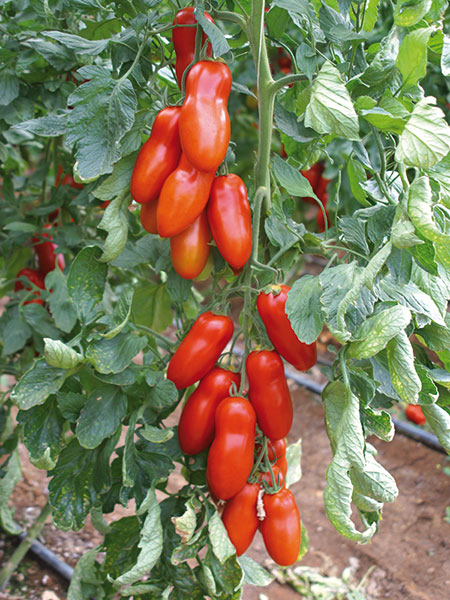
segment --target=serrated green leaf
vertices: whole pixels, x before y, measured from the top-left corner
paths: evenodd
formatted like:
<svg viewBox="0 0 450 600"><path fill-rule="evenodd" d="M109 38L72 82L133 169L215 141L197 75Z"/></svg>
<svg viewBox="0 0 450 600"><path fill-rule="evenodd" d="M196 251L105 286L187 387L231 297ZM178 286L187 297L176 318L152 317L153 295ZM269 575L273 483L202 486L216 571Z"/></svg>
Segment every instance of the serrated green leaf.
<svg viewBox="0 0 450 600"><path fill-rule="evenodd" d="M363 25L363 29L368 32L372 31L377 21L378 15L378 8L381 0L370 0L366 6L366 12L364 16Z"/></svg>
<svg viewBox="0 0 450 600"><path fill-rule="evenodd" d="M409 0L397 0L394 10L394 24L403 27L411 27L417 24L431 8L432 0L416 0L412 2Z"/></svg>
<svg viewBox="0 0 450 600"><path fill-rule="evenodd" d="M302 454L302 440L300 439L295 443L291 444L287 447L286 454L286 458L288 465L288 470L286 476L286 487L288 488L292 485L300 480L302 476L301 460Z"/></svg>
<svg viewBox="0 0 450 600"><path fill-rule="evenodd" d="M16 485L20 480L22 474L20 460L18 450L15 450L10 457L6 467L2 464L2 469L6 472L0 480L0 525L5 532L13 535L17 535L23 530L13 521L13 508L9 506L9 501L12 493Z"/></svg>
<svg viewBox="0 0 450 600"><path fill-rule="evenodd" d="M128 195L115 198L106 208L103 216L98 228L108 232L103 248L103 253L99 260L106 263L114 260L120 256L126 244L128 233L128 221L127 217L129 200Z"/></svg>
<svg viewBox="0 0 450 600"><path fill-rule="evenodd" d="M278 156L274 155L272 162L274 174L280 184L290 195L302 197L312 197L318 200L309 182L300 172Z"/></svg>
<svg viewBox="0 0 450 600"><path fill-rule="evenodd" d="M44 348L44 356L48 364L54 367L65 369L72 369L78 365L84 360L83 356L70 347L58 340L53 340L49 338L44 338L45 347Z"/></svg>
<svg viewBox="0 0 450 600"><path fill-rule="evenodd" d="M93 365L98 372L103 374L114 373L119 373L125 369L139 352L144 349L147 344L147 339L143 337L122 333L111 339L102 338L89 344L86 351L86 357Z"/></svg>
<svg viewBox="0 0 450 600"><path fill-rule="evenodd" d="M194 12L196 19L211 42L213 50L214 56L219 57L231 51L229 45L224 35L217 25L208 20L204 15L204 9L202 5L195 8Z"/></svg>
<svg viewBox="0 0 450 600"><path fill-rule="evenodd" d="M274 576L265 569L258 563L248 556L244 555L237 558L244 574L244 583L257 586L267 586L274 580Z"/></svg>
<svg viewBox="0 0 450 600"><path fill-rule="evenodd" d="M322 134L333 133L351 140L359 140L359 128L358 119L349 94L342 80L339 72L333 64L326 60L313 83L311 97L305 113L305 125Z"/></svg>
<svg viewBox="0 0 450 600"><path fill-rule="evenodd" d="M151 442L156 443L163 443L167 441L173 437L174 433L174 429L162 429L148 425L145 425L145 427L139 431L140 435L145 439Z"/></svg>
<svg viewBox="0 0 450 600"><path fill-rule="evenodd" d="M131 176L136 160L137 152L134 153L123 158L115 164L111 175L106 178L93 192L93 195L100 200L105 201L109 201L129 191Z"/></svg>
<svg viewBox="0 0 450 600"><path fill-rule="evenodd" d="M395 389L401 398L407 402L414 403L417 401L422 385L414 366L414 355L411 344L405 332L403 330L387 343L387 354L389 370L392 382Z"/></svg>
<svg viewBox="0 0 450 600"><path fill-rule="evenodd" d="M137 324L146 326L159 332L163 331L172 323L173 317L170 298L168 293L167 286L162 284L159 285L149 282L141 285L135 288L132 305L132 319Z"/></svg>
<svg viewBox="0 0 450 600"><path fill-rule="evenodd" d="M120 333L128 322L131 314L131 309L134 290L130 287L124 289L121 294L114 310L113 317L116 324L111 330L106 333L101 335L107 339L111 339Z"/></svg>
<svg viewBox="0 0 450 600"><path fill-rule="evenodd" d="M403 88L407 88L411 86L416 85L418 81L424 77L426 73L427 57L427 47L430 36L434 29L430 27L426 28L421 28L414 31L405 36L400 46L399 52L396 63L402 75L403 81Z"/></svg>
<svg viewBox="0 0 450 600"><path fill-rule="evenodd" d="M120 387L109 385L104 385L94 389L85 402L77 422L76 433L81 446L88 449L92 449L97 447L107 438L114 434L117 430L126 414L128 402Z"/></svg>
<svg viewBox="0 0 450 600"><path fill-rule="evenodd" d="M66 278L60 269L55 269L48 273L45 279L46 283L46 288L52 291L48 299L49 308L57 327L68 334L73 328L77 320L77 311L74 302L70 297L67 288L67 283Z"/></svg>
<svg viewBox="0 0 450 600"><path fill-rule="evenodd" d="M20 86L20 80L15 74L2 71L0 74L0 105L4 106L8 105L12 102L19 96Z"/></svg>
<svg viewBox="0 0 450 600"><path fill-rule="evenodd" d="M81 321L85 321L91 317L94 307L102 300L103 296L107 273L107 265L98 261L102 251L96 246L88 246L79 252L72 264L68 275L67 284L68 293L76 308Z"/></svg>
<svg viewBox="0 0 450 600"><path fill-rule="evenodd" d="M409 188L408 199L408 214L417 231L425 238L431 241L443 244L450 244L450 234L441 231L436 224L433 213L432 194L429 178L426 175L415 179Z"/></svg>
<svg viewBox="0 0 450 600"><path fill-rule="evenodd" d="M91 40L61 31L43 31L42 34L59 42L64 46L74 51L78 54L83 54L92 56L96 56L106 49L110 43L110 39L102 40Z"/></svg>
<svg viewBox="0 0 450 600"><path fill-rule="evenodd" d="M60 389L68 375L66 370L53 367L47 364L44 359L38 359L22 377L15 386L11 394L11 398L20 409L27 410L33 407L44 403L48 396L55 393Z"/></svg>
<svg viewBox="0 0 450 600"><path fill-rule="evenodd" d="M43 117L27 120L13 126L13 129L31 133L44 137L56 137L65 134L68 111L61 114L49 114Z"/></svg>
<svg viewBox="0 0 450 600"><path fill-rule="evenodd" d="M75 567L70 583L67 596L67 600L85 600L87 593L89 594L92 590L92 586L95 586L95 590L100 590L103 582L99 570L100 565L96 562L96 558L101 549L101 545L89 550L80 558ZM97 591L96 596L99 596ZM90 590L88 592L86 588Z"/></svg>
<svg viewBox="0 0 450 600"><path fill-rule="evenodd" d="M322 330L324 322L324 317L320 303L320 297L322 290L319 278L311 275L305 275L295 282L288 294L285 311L288 316L292 327L298 338L303 342L309 344L314 343L320 334Z"/></svg>
<svg viewBox="0 0 450 600"><path fill-rule="evenodd" d="M221 518L217 512L214 512L208 523L208 531L212 546L212 550L215 555L222 564L226 562L228 558L234 555L236 551L228 536L227 532Z"/></svg>
<svg viewBox="0 0 450 600"><path fill-rule="evenodd" d="M196 515L194 508L191 501L185 502L185 512L181 515L177 517L172 517L171 520L175 528L176 533L180 536L183 544L188 543L191 539L194 533L196 526L197 522Z"/></svg>
<svg viewBox="0 0 450 600"><path fill-rule="evenodd" d="M32 330L27 323L17 305L10 308L6 307L0 319L0 329L2 341L2 357L4 357L15 353L23 348L29 338L32 334Z"/></svg>
<svg viewBox="0 0 450 600"><path fill-rule="evenodd" d="M450 454L450 415L447 411L436 404L432 404L430 405L422 405L422 409L428 423L438 438L439 441L448 454Z"/></svg>

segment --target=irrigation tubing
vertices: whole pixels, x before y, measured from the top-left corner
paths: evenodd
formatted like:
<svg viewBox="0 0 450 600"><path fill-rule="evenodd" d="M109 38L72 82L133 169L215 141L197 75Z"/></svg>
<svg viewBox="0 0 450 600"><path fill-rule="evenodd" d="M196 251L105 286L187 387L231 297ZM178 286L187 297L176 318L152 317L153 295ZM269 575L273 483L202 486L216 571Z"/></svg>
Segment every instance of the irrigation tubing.
<svg viewBox="0 0 450 600"><path fill-rule="evenodd" d="M66 580L70 581L72 577L74 569L70 566L61 560L50 550L43 544L38 541L34 541L31 545L29 552L30 552L37 558L51 568ZM26 533L19 535L21 540L26 537Z"/></svg>

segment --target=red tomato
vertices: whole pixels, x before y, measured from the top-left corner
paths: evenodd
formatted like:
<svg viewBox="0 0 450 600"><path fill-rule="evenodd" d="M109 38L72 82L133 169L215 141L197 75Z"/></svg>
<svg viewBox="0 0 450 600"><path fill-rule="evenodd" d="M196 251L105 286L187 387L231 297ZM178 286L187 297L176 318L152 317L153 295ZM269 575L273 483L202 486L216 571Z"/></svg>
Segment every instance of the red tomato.
<svg viewBox="0 0 450 600"><path fill-rule="evenodd" d="M180 446L184 453L191 455L201 452L207 448L213 440L215 427L215 414L218 404L230 394L230 387L234 383L238 390L240 385L240 375L231 371L217 367L215 367L205 375L194 392L189 397L183 409L178 428L178 437Z"/></svg>
<svg viewBox="0 0 450 600"><path fill-rule="evenodd" d="M278 286L272 286L274 291L268 294L262 292L258 295L257 302L257 308L260 316L263 321L270 340L279 354L300 371L307 370L313 366L317 360L317 353L316 344L306 344L300 341L297 337L291 326L289 319L285 312L285 306L288 292L291 288L285 284ZM276 295L273 292L281 292Z"/></svg>
<svg viewBox="0 0 450 600"><path fill-rule="evenodd" d="M167 378L175 383L178 389L186 388L202 378L213 368L224 348L232 336L234 327L230 316L218 315L208 311L198 317L170 360L167 372Z"/></svg>
<svg viewBox="0 0 450 600"><path fill-rule="evenodd" d="M244 487L251 472L253 463L256 416L251 404L243 397L228 397L221 401L216 410L215 421L215 436L209 452L206 475L211 490L219 499L226 500L234 496Z"/></svg>
<svg viewBox="0 0 450 600"><path fill-rule="evenodd" d="M292 64L292 60L289 54L282 47L278 47L277 50L277 56L278 54L277 62L280 69L289 69L289 73L291 70Z"/></svg>
<svg viewBox="0 0 450 600"><path fill-rule="evenodd" d="M206 206L216 170L210 172L200 171L194 167L182 152L178 167L167 178L162 188L158 202L157 219L158 232L161 237L172 237L180 233L193 223Z"/></svg>
<svg viewBox="0 0 450 600"><path fill-rule="evenodd" d="M57 174L55 180L55 185L57 188L60 184L63 185L68 185L73 188L78 189L83 189L83 184L77 183L71 175L67 174L63 177L63 168L61 164L58 169ZM63 179L61 183L61 178Z"/></svg>
<svg viewBox="0 0 450 600"><path fill-rule="evenodd" d="M328 198L327 188L331 180L321 177L314 191L320 200L324 203L324 197Z"/></svg>
<svg viewBox="0 0 450 600"><path fill-rule="evenodd" d="M261 430L267 437L277 440L286 436L291 428L293 419L293 411L292 402L285 375L283 363L277 352L264 350L251 352L247 357L246 369L249 386L249 399L255 410L258 424Z"/></svg>
<svg viewBox="0 0 450 600"><path fill-rule="evenodd" d="M408 419L416 424L420 425L424 425L426 423L426 419L422 409L420 405L415 405L409 404L405 410L405 414Z"/></svg>
<svg viewBox="0 0 450 600"><path fill-rule="evenodd" d="M33 284L37 287L41 289L45 289L45 277L43 273L34 269L28 268L23 268L18 272L16 276L16 280L14 286L14 291L18 291L24 289L31 291L34 287L25 285L20 281L20 277L26 278ZM24 303L24 305L33 303L37 303L43 305L43 301L40 297L40 293L35 289L34 294L36 295L36 299L30 300Z"/></svg>
<svg viewBox="0 0 450 600"><path fill-rule="evenodd" d="M300 515L293 495L290 490L284 488L275 494L265 494L263 499L266 516L262 522L260 527L266 548L269 554L274 561L280 565L286 566L295 563L299 555L301 540L301 526Z"/></svg>
<svg viewBox="0 0 450 600"><path fill-rule="evenodd" d="M322 173L324 170L324 165L321 161L312 165L309 169L301 171L301 174L308 180L312 187L315 194L317 195L317 190L321 180ZM303 200L311 204L318 205L315 199L311 197L303 197Z"/></svg>
<svg viewBox="0 0 450 600"><path fill-rule="evenodd" d="M52 242L52 237L50 233L41 233L33 237L32 240L36 254L37 254L40 268L40 271L45 275L49 272L55 269L57 264L62 271L65 267L65 263L63 255L55 252L58 247L58 245ZM51 225L45 225L44 229L51 230ZM42 242L42 238L48 240Z"/></svg>
<svg viewBox="0 0 450 600"><path fill-rule="evenodd" d="M215 177L212 185L210 197L207 207L208 218L214 240L220 253L233 269L241 269L251 256L252 246L251 213L245 185L241 178L234 174Z"/></svg>
<svg viewBox="0 0 450 600"><path fill-rule="evenodd" d="M179 126L180 139L183 152L189 161L196 169L207 172L216 171L225 157L230 139L230 121L227 108L227 104L232 82L231 72L227 65L220 62L200 61L191 68L186 79L186 96L181 111Z"/></svg>
<svg viewBox="0 0 450 600"><path fill-rule="evenodd" d="M268 445L268 457L271 461L285 457L287 444L285 438L274 440L269 440Z"/></svg>
<svg viewBox="0 0 450 600"><path fill-rule="evenodd" d="M130 187L131 195L136 202L143 204L156 200L166 179L176 168L180 159L181 149L179 138L179 127L180 107L167 107L158 113L153 124L150 136L140 150L132 173Z"/></svg>
<svg viewBox="0 0 450 600"><path fill-rule="evenodd" d="M287 461L285 457L283 457L278 460L276 464L272 466L272 471L274 476L275 484L280 485L283 489L285 486L285 482L287 470ZM269 470L268 472L261 473L260 480L262 481L266 481L272 489L273 485L272 477Z"/></svg>
<svg viewBox="0 0 450 600"><path fill-rule="evenodd" d="M141 223L144 229L148 232L153 234L157 234L157 202L150 202L141 206L140 213L140 217Z"/></svg>
<svg viewBox="0 0 450 600"><path fill-rule="evenodd" d="M195 221L183 231L170 239L170 250L173 266L176 272L182 277L186 279L193 279L201 274L207 262L210 252L211 233L205 211L203 211Z"/></svg>
<svg viewBox="0 0 450 600"><path fill-rule="evenodd" d="M178 84L181 89L182 77L185 70L194 60L195 50L195 44L197 27L174 27L172 30L172 37L174 48L176 55L176 64L175 68ZM192 25L197 23L196 19L193 13L195 7L189 6L178 11L172 24L185 25ZM211 16L205 11L204 15L211 23L215 23ZM207 52L207 56L211 56L212 52L211 46L208 42ZM202 48L207 38L206 34L202 32Z"/></svg>
<svg viewBox="0 0 450 600"><path fill-rule="evenodd" d="M246 483L242 489L234 496L227 500L222 516L222 519L231 541L235 547L237 556L242 555L250 545L258 528L259 524L256 505L260 486L254 483Z"/></svg>

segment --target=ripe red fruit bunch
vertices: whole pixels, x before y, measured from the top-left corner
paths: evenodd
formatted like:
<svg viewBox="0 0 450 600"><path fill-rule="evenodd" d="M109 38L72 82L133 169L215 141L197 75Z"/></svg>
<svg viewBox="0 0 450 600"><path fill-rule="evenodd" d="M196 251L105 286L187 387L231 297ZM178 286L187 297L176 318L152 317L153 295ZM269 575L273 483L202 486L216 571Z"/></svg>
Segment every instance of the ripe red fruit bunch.
<svg viewBox="0 0 450 600"><path fill-rule="evenodd" d="M322 176L325 168L325 163L319 162L312 165L309 169L301 171L302 175L307 178L316 195L322 203L325 209L326 218L328 225L329 221L327 208L328 196L327 187L331 180L330 180ZM318 231L321 232L325 231L325 221L323 213L320 207L318 207L317 218L316 216ZM317 204L314 198L306 197L302 199L307 203Z"/></svg>
<svg viewBox="0 0 450 600"><path fill-rule="evenodd" d="M168 107L159 112L155 119L150 136L139 152L131 178L131 194L135 201L141 204L141 222L146 231L170 238L171 256L174 269L183 278L192 279L200 275L207 264L210 252L210 243L213 238L219 251L233 269L240 270L252 254L251 217L246 188L241 178L234 174L216 177L216 172L225 157L230 139L230 122L227 106L232 80L231 72L225 63L209 60L202 60L194 64L184 77L185 71L194 60L196 27L173 27L173 40L176 56L176 74L180 88L185 77L185 98L182 106ZM196 21L192 6L178 11L173 25L195 25ZM211 49L203 33L202 45L208 44L206 54L211 55ZM214 22L206 12L205 17Z"/></svg>
<svg viewBox="0 0 450 600"><path fill-rule="evenodd" d="M305 370L315 364L317 357L315 344L308 345L298 341L285 312L288 286L274 286L269 290L260 292L257 301L257 308L265 326L269 338L275 349L254 351L247 356L245 367L248 383L248 395L241 391L241 374L215 365L233 334L233 323L230 317L207 312L197 319L169 362L167 376L179 390L201 381L185 403L178 427L178 436L181 449L187 454L192 455L209 449L206 476L211 495L216 499L226 501L222 519L239 556L246 551L259 527L268 552L275 561L283 565L291 564L296 561L300 549L301 531L299 512L292 494L285 486L287 467L285 438L291 429L293 416L293 406L280 354L298 369Z"/></svg>

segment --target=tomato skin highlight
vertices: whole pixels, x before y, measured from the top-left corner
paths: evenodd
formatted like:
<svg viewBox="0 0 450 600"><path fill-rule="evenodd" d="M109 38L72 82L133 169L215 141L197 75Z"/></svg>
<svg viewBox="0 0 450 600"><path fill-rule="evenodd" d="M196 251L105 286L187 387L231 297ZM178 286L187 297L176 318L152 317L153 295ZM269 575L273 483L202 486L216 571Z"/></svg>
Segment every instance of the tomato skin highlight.
<svg viewBox="0 0 450 600"><path fill-rule="evenodd" d="M33 237L32 241L34 245L34 249L38 257L40 270L44 276L49 272L55 269L57 264L62 271L65 269L65 262L62 254L56 254L55 250L58 248L58 245L52 242L52 237L50 233L42 232ZM48 230L51 229L51 225L45 225L44 229ZM42 239L48 240L42 242Z"/></svg>
<svg viewBox="0 0 450 600"><path fill-rule="evenodd" d="M227 104L232 82L231 70L224 63L208 61L200 61L193 66L186 77L186 94L185 101L181 109L179 128L180 139L183 152L189 161L196 169L207 172L216 171L225 157L230 139L230 120L227 108Z"/></svg>
<svg viewBox="0 0 450 600"><path fill-rule="evenodd" d="M38 288L45 289L45 277L43 273L34 269L28 268L23 268L18 272L16 276L16 280L14 286L14 291L18 291L24 289L32 291L33 287L28 287L22 283L19 279L21 277L27 278L28 280ZM42 305L44 304L43 300L40 298L40 294L38 291L34 291L36 298L28 301L24 302L24 305L35 303Z"/></svg>
<svg viewBox="0 0 450 600"><path fill-rule="evenodd" d="M288 317L285 311L285 306L288 293L291 288L285 284L278 286L273 286L275 291L281 290L279 294L275 295L272 292L268 294L262 292L258 295L257 302L257 308L260 316L265 325L268 336L270 340L279 354L299 371L307 370L313 366L317 361L317 351L316 344L306 344L300 341L293 330Z"/></svg>
<svg viewBox="0 0 450 600"><path fill-rule="evenodd" d="M222 515L222 519L231 541L235 547L237 556L241 555L247 550L251 543L259 526L259 521L257 515L257 499L260 488L258 484L247 482L241 490L227 501Z"/></svg>
<svg viewBox="0 0 450 600"><path fill-rule="evenodd" d="M158 200L157 217L158 234L162 237L172 237L180 233L193 223L206 206L215 174L215 170L210 172L200 171L190 163L184 153L182 153L178 167L171 173L164 183Z"/></svg>
<svg viewBox="0 0 450 600"><path fill-rule="evenodd" d="M178 437L181 448L185 454L194 455L206 449L213 442L215 427L215 414L218 404L230 394L230 388L233 383L239 388L240 374L219 367L215 367L203 377L195 391L188 398L182 412L178 427Z"/></svg>
<svg viewBox="0 0 450 600"><path fill-rule="evenodd" d="M140 220L143 227L148 233L154 234L158 234L157 227L157 202L150 202L141 206L140 213Z"/></svg>
<svg viewBox="0 0 450 600"><path fill-rule="evenodd" d="M172 39L176 56L176 63L175 67L177 80L178 84L181 90L182 84L182 77L185 70L194 60L195 51L196 27L174 27L172 30ZM194 7L190 6L184 8L177 12L175 19L173 21L173 25L192 25L197 23L194 13ZM211 16L205 10L204 15L211 23L215 23ZM203 47L208 38L203 31L201 47ZM207 52L207 56L211 57L212 51L212 47L208 43Z"/></svg>
<svg viewBox="0 0 450 600"><path fill-rule="evenodd" d="M170 250L173 267L180 276L186 279L193 279L201 274L207 262L210 252L210 247L209 243L212 237L205 211L203 211L192 224L183 231L170 239Z"/></svg>
<svg viewBox="0 0 450 600"><path fill-rule="evenodd" d="M215 421L215 436L209 452L206 475L208 483L213 494L222 500L226 500L234 496L244 487L251 472L253 465L256 416L252 406L249 401L241 397L228 397L221 401L216 410Z"/></svg>
<svg viewBox="0 0 450 600"><path fill-rule="evenodd" d="M293 410L292 401L285 376L283 363L277 352L264 350L251 352L248 356L246 362L246 369L249 385L249 399L255 411L260 429L268 438L277 439L283 438L289 433L293 420Z"/></svg>
<svg viewBox="0 0 450 600"><path fill-rule="evenodd" d="M420 405L415 405L409 404L405 410L405 414L408 419L416 424L420 425L424 425L426 422L426 418Z"/></svg>
<svg viewBox="0 0 450 600"><path fill-rule="evenodd" d="M212 185L210 197L207 207L208 218L214 240L220 253L233 269L239 269L243 267L250 257L252 249L251 213L245 184L240 177L234 174L215 177Z"/></svg>
<svg viewBox="0 0 450 600"><path fill-rule="evenodd" d="M224 348L232 337L234 326L230 316L218 315L208 311L198 317L172 357L168 365L167 378L173 382L178 389L186 388L202 378L213 368Z"/></svg>
<svg viewBox="0 0 450 600"><path fill-rule="evenodd" d="M158 113L153 124L150 136L140 149L132 173L130 185L131 195L136 202L143 204L156 200L167 177L175 170L179 162L181 151L179 136L179 127L180 107L167 107Z"/></svg>
<svg viewBox="0 0 450 600"><path fill-rule="evenodd" d="M296 562L299 554L301 541L301 526L300 515L293 495L290 490L284 488L275 494L265 494L263 499L266 516L260 526L266 548L269 554L274 561L280 565L285 566L291 565Z"/></svg>

